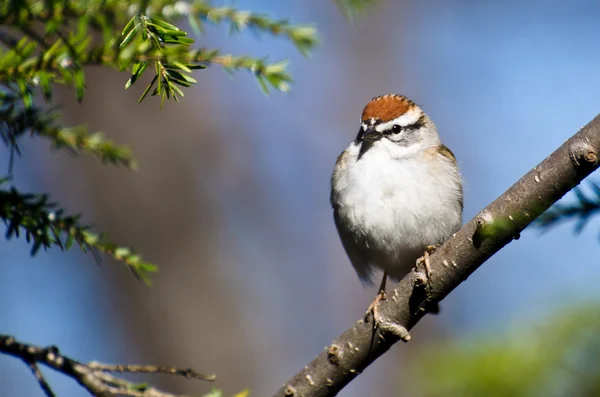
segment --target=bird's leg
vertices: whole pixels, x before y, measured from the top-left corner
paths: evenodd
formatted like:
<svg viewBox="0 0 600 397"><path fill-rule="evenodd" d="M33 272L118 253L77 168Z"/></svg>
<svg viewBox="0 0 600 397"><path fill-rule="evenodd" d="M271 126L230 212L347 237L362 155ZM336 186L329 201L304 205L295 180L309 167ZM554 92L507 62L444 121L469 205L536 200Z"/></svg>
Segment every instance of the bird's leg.
<svg viewBox="0 0 600 397"><path fill-rule="evenodd" d="M384 271L382 281L380 285L378 293L372 303L370 304L366 313L366 317L367 316L372 313L373 314L374 324L376 325L380 323L380 317L378 311L378 305L381 301L386 300L387 296L385 291L387 278L387 272Z"/></svg>
<svg viewBox="0 0 600 397"><path fill-rule="evenodd" d="M387 298L385 290L387 276L387 272L384 272L382 282L380 286L379 291L373 302L370 305L365 315L365 321L372 312L373 318L373 329L378 328L382 334L391 333L405 342L409 341L411 337L407 329L403 326L389 321L381 317L378 310L379 303Z"/></svg>
<svg viewBox="0 0 600 397"><path fill-rule="evenodd" d="M425 270L428 281L431 282L431 277L432 273L430 265L430 260L429 258L431 254L433 254L438 247L438 245L428 245L425 249L424 256L423 254L422 260Z"/></svg>

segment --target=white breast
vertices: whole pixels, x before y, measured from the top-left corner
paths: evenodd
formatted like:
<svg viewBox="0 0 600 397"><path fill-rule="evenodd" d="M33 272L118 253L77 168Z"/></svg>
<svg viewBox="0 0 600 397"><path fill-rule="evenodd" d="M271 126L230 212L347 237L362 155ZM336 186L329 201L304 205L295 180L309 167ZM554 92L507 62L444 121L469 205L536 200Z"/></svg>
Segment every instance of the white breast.
<svg viewBox="0 0 600 397"><path fill-rule="evenodd" d="M440 244L460 228L462 221L462 193L459 175L455 165L436 152L431 150L427 156L422 151L417 155L399 159L390 156L384 142L379 141L357 161L360 146L353 143L346 151L344 160L337 167L332 180L332 202L337 211L338 229L342 228L346 233L339 232L341 236L352 236L351 241L344 241L344 245L350 244L353 249L361 255L349 255L359 275L367 277L373 268L384 270L394 279L400 279L413 267L417 258L422 255L426 246Z"/></svg>

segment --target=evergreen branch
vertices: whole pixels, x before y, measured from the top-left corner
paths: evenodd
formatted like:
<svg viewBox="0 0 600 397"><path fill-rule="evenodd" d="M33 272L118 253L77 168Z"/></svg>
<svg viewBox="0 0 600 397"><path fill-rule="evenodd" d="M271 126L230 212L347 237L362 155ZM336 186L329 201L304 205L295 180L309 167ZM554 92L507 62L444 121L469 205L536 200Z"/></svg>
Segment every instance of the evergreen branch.
<svg viewBox="0 0 600 397"><path fill-rule="evenodd" d="M0 189L0 218L7 227L6 238L19 237L23 233L27 242L32 244L31 255L36 255L41 248L48 249L52 247L58 247L62 250L68 250L75 242L84 253L91 252L98 263L100 261L98 252L103 252L126 264L138 278L149 284L149 274L156 271L156 265L146 262L130 248L119 246L111 242L102 234L95 234L90 231L90 226L80 225L80 215L66 215L64 210L58 207L56 203L49 202L49 197L45 194L25 194L20 192L12 186L9 190ZM7 183L9 179L0 179L0 186Z"/></svg>
<svg viewBox="0 0 600 397"><path fill-rule="evenodd" d="M589 184L593 192L589 195L585 193L577 186L573 191L577 198L576 202L569 204L557 203L539 217L535 224L538 228L545 229L549 229L570 220L575 220L575 233L579 234L591 219L595 215L600 211L600 186L594 182L590 182Z"/></svg>
<svg viewBox="0 0 600 397"><path fill-rule="evenodd" d="M0 96L1 102L0 107L0 136L11 152L21 155L19 140L25 135L44 137L49 140L54 148L69 150L73 155L81 152L96 156L106 163L125 166L131 169L137 169L137 164L130 149L124 146L119 146L108 140L99 131L90 135L85 127L79 126L67 128L57 126L56 121L59 116L56 111L48 111L41 108L33 107L29 109L18 106L16 97L9 95Z"/></svg>
<svg viewBox="0 0 600 397"><path fill-rule="evenodd" d="M132 73L125 87L129 88L139 79L148 68L155 71L153 80L140 99L142 99L154 88L152 95L161 96L161 102L172 97L177 100L183 93L179 87L188 87L197 82L189 73L194 69L201 69L211 65L219 65L229 72L241 69L249 71L256 77L263 91L268 94L270 87L287 93L292 79L287 70L287 62L267 63L263 60L245 56L222 55L218 50L196 49L189 49L188 45L192 42L178 28L163 21L142 16L132 19L133 23L127 25L123 32L123 38L120 43L112 42L106 45L92 46L87 35L76 35L57 39L48 50L36 53L37 42L24 36L17 45L6 51L0 50L0 83L7 86L16 81L25 106L33 107L32 92L33 87L39 87L45 99L51 99L51 82L63 83L74 87L80 101L83 97L85 82L83 67L91 65L100 65L122 70L133 64Z"/></svg>
<svg viewBox="0 0 600 397"><path fill-rule="evenodd" d="M162 20L141 15L133 17L123 30L122 34L123 38L118 49L141 49L143 53L148 49L160 56L170 49L174 49L181 53L184 46L192 44L194 40L186 37L187 33L182 31L174 25ZM156 58L152 60L134 61L132 69L132 74L125 86L126 90L137 81L151 63L154 67L155 75L138 101L141 102L156 83L156 87L152 95L157 95L161 97L161 107L163 106L165 99L173 97L178 102L178 96L184 97L184 93L176 85L188 87L197 82L190 74L192 69L200 69L206 67L196 63L184 64L177 61L167 64L161 59ZM134 41L134 46L130 45Z"/></svg>
<svg viewBox="0 0 600 397"><path fill-rule="evenodd" d="M161 97L161 106L168 97L176 100L184 95L180 87L188 87L197 82L190 74L192 69L201 69L209 65L220 65L228 72L239 69L249 69L256 77L262 90L267 94L270 87L287 93L292 79L286 69L285 61L268 65L261 58L222 56L215 52L186 49L195 42L186 33L162 18L176 19L187 17L192 27L200 32L202 19L214 23L229 22L234 31L250 29L288 38L306 56L318 44L314 27L293 25L285 20L274 20L264 15L236 9L232 7L213 7L208 1L198 0L192 3L159 0L128 3L122 2L107 2L102 0L76 1L56 0L53 7L44 7L45 2L9 0L3 9L0 5L0 23L15 25L24 35L15 45L16 38L0 31L0 40L9 50L0 50L0 83L16 82L19 86L26 106L31 107L31 87L39 85L46 100L51 99L51 83L59 83L74 87L78 101L82 100L85 89L84 65L95 64L116 68L120 71L131 68L132 73L125 88L134 84L148 68L155 72L151 85L146 88L140 100L150 93ZM90 28L103 33L103 44L92 45ZM40 35L31 27L43 22L46 35ZM113 27L125 23L121 39L117 38ZM185 59L193 59L193 53L206 63L184 63ZM126 25L122 15L133 15ZM148 61L141 60L149 55L152 59ZM188 56L182 56L187 50Z"/></svg>
<svg viewBox="0 0 600 397"><path fill-rule="evenodd" d="M239 70L245 70L253 74L257 79L262 90L267 94L270 87L283 92L289 91L290 84L293 80L287 70L287 61L268 63L263 59L258 59L247 56L236 56L229 54L221 54L219 50L202 49L183 51L179 48L174 48L159 52L152 50L144 51L143 47L137 51L126 55L121 55L120 62L133 62L137 65L151 64L159 62L159 68L156 68L155 80L150 83L141 99L145 96L155 83L164 82L171 82L186 87L197 81L181 71L202 68L211 65L220 65L228 72ZM133 69L131 78L135 83L146 67L140 66ZM152 95L160 95L157 90ZM127 88L134 83L128 82Z"/></svg>
<svg viewBox="0 0 600 397"><path fill-rule="evenodd" d="M269 87L285 92L289 90L292 79L288 71L286 61L268 63L264 60L245 56L235 56L221 53L217 50L199 49L188 49L180 46L165 48L155 48L149 41L131 42L122 48L97 46L77 55L76 63L81 67L73 70L73 58L68 55L61 40L52 45L53 52L33 56L18 61L14 56L9 59L3 58L0 51L0 83L7 84L12 81L21 81L24 87L38 86L47 99L51 96L50 81L74 84L77 91L84 89L84 78L76 78L85 66L98 65L107 66L121 70L133 64L132 75L126 85L127 89L136 82L150 65L154 66L156 82L175 90L173 86L177 85L187 87L197 81L186 72L195 69L203 68L210 65L219 65L229 72L236 70L247 70L256 77L263 91L269 93ZM2 67L2 59L11 65ZM156 91L153 95L161 95L163 91Z"/></svg>
<svg viewBox="0 0 600 397"><path fill-rule="evenodd" d="M190 52L182 56L178 62L197 63L204 65L209 65L213 64L222 66L226 71L230 72L236 70L245 70L251 72L257 79L261 88L265 93L269 93L269 87L284 92L288 92L290 87L289 83L293 81L290 74L287 71L288 62L286 60L273 63L266 63L264 59L258 59L247 56L235 56L228 54L221 54L218 50L198 49ZM170 63L172 61L166 60Z"/></svg>
<svg viewBox="0 0 600 397"><path fill-rule="evenodd" d="M286 70L287 62L280 62L268 65L262 60L246 57L222 56L218 51L198 50L184 50L185 46L194 42L184 36L188 35L169 23L162 20L141 15L133 18L125 27L122 33L123 39L118 48L123 49L130 49L125 58L129 63L133 62L132 75L126 85L126 89L134 84L150 65L154 66L155 74L151 82L146 88L140 99L140 102L154 88L152 95L161 96L161 106L167 98L173 97L176 101L183 93L177 86L187 87L197 82L190 74L192 69L200 69L212 64L220 65L228 72L240 69L250 70L256 77L264 93L269 93L269 86L286 93L289 89L289 84L292 80ZM170 44L175 44L175 46L166 46Z"/></svg>
<svg viewBox="0 0 600 397"><path fill-rule="evenodd" d="M210 381L215 380L215 375L203 375L191 369L184 369L173 367L167 367L136 365L109 365L96 362L83 363L62 354L56 346L42 347L23 343L8 335L0 335L0 353L12 356L21 360L30 368L47 397L56 397L45 377L37 365L41 364L77 381L85 390L93 396L102 397L116 396L139 397L185 397L183 396L161 391L145 383L141 384L132 382L110 375L110 372L169 374L182 377ZM241 397L246 395L241 393L237 395Z"/></svg>
<svg viewBox="0 0 600 397"><path fill-rule="evenodd" d="M51 140L53 147L58 148L64 148L69 149L74 155L79 151L94 155L102 160L103 163L109 163L115 165L123 165L128 168L134 170L138 170L137 162L128 146L120 146L105 138L102 132L88 133L86 128L81 126L66 128L53 128L43 131L37 131L38 134Z"/></svg>
<svg viewBox="0 0 600 397"><path fill-rule="evenodd" d="M224 22L228 22L232 32L239 32L249 29L258 32L265 32L274 36L280 36L287 37L303 55L308 56L318 43L318 39L315 27L304 25L294 25L284 19L273 19L266 15L225 6L221 7L213 7L209 1L197 0L190 3L178 1L172 5L168 4L162 7L161 14L168 19L188 18L189 22L196 34L202 33L202 21L218 24Z"/></svg>
<svg viewBox="0 0 600 397"><path fill-rule="evenodd" d="M267 15L225 6L219 7L213 6L211 1L203 0L196 0L191 2L168 0L132 1L128 2L97 0L82 0L76 1L54 0L54 8L48 7L45 1L39 1L7 0L0 8L0 23L10 25L24 25L35 19L45 23L68 18L74 20L79 20L84 17L90 18L90 22L99 27L109 22L114 25L124 25L127 21L123 17L131 18L137 15L145 15L157 17L163 16L169 20L187 19L198 36L202 31L202 22L218 23L228 22L232 31L242 31L248 29L288 38L303 55L308 55L318 43L315 27L305 25L295 25L284 19L274 19ZM368 2L374 0L351 0L355 2ZM144 10L140 10L142 6L146 6Z"/></svg>

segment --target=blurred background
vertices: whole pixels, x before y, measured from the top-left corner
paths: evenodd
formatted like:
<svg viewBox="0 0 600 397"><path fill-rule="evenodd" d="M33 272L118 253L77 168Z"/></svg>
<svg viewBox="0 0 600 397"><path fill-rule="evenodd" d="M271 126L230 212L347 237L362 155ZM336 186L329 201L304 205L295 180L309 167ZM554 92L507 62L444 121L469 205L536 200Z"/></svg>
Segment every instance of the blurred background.
<svg viewBox="0 0 600 397"><path fill-rule="evenodd" d="M182 103L167 102L162 111L154 97L137 105L142 85L124 92L125 74L89 69L87 99L79 106L67 90L55 98L64 111L65 126L83 123L134 149L141 165L138 173L106 166L91 158L52 153L42 141L25 145L24 159L16 162L15 177L23 191L47 192L71 212L85 212L85 220L121 244L133 246L161 268L150 288L135 280L122 264L105 259L100 266L76 250L66 253L53 250L31 260L26 242L0 240L0 257L4 263L0 280L0 331L36 345L58 345L64 353L85 361L176 365L218 374L217 386L230 395L248 386L254 396L270 395L363 314L377 291L362 287L345 255L334 226L329 201L329 179L336 157L356 135L361 109L374 96L385 93L402 93L422 105L437 125L443 140L455 153L465 180L465 223L599 112L600 3L593 1L476 1L470 0L384 1L352 27L331 1L237 1L236 6L281 17L292 17L294 23L316 23L322 42L311 59L302 58L288 41L249 34L229 36L225 27L212 27L199 43L236 54L270 55L271 61L289 57L295 82L291 94L262 95L253 77L241 71L231 79L217 67L196 73L199 84L188 90ZM422 365L423 357L436 361L434 347L441 343L472 346L480 341L529 336L514 330L514 324L528 328L563 308L598 303L598 222L593 221L580 237L567 225L544 233L531 229L492 258L443 302L441 315L427 318L414 329L411 344L396 346L339 394L346 397L365 396L419 395L424 379L406 374ZM27 367L15 359L0 355L0 388L5 396L43 396ZM202 394L211 388L206 384L157 376L155 383L178 393ZM58 396L86 396L76 383L61 376L49 376Z"/></svg>

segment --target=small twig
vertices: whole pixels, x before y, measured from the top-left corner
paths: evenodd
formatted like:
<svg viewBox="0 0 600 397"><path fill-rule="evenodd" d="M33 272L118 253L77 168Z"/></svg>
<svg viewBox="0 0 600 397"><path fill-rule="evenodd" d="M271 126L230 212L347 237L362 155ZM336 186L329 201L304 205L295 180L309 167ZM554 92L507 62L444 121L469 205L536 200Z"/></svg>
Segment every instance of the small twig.
<svg viewBox="0 0 600 397"><path fill-rule="evenodd" d="M183 369L172 367L145 365L122 364L124 365L113 365L95 362L91 362L87 364L90 368L108 372L131 373L153 373L170 374L184 377L209 381L213 381L216 379L216 375L212 374L201 374L190 368Z"/></svg>
<svg viewBox="0 0 600 397"><path fill-rule="evenodd" d="M44 348L19 342L13 337L6 335L0 335L0 352L21 359L28 365L47 397L56 397L37 364L43 364L75 380L93 396L100 397L120 396L133 397L186 397L184 396L161 391L152 387L118 378L105 372L136 373L155 373L168 374L190 378L212 381L216 379L216 375L207 375L201 374L192 369L183 369L172 367L145 365L112 365L95 362L91 362L87 364L81 363L64 355L54 346Z"/></svg>
<svg viewBox="0 0 600 397"><path fill-rule="evenodd" d="M45 393L47 397L56 397L50 386L46 380L39 367L36 362L28 362L24 360L27 364L38 381L40 385L40 386Z"/></svg>

